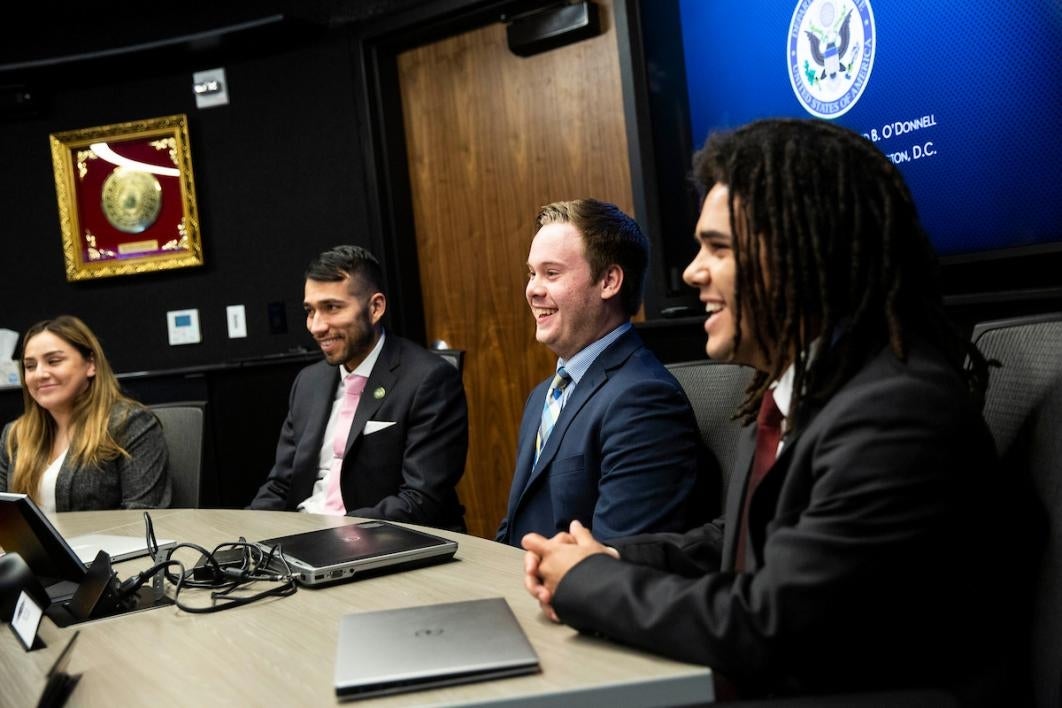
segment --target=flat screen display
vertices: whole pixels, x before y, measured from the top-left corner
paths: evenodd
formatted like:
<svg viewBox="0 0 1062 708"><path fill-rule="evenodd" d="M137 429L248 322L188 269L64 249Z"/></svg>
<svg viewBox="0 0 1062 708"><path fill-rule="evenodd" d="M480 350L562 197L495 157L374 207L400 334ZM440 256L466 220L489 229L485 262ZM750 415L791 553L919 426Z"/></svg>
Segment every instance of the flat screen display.
<svg viewBox="0 0 1062 708"><path fill-rule="evenodd" d="M910 0L678 0L693 146L700 146L711 129L735 127L760 117L823 117L866 135L900 168L913 193L924 225L941 257L997 253L1002 249L1062 248L1062 5L1058 0L1015 0L1005 3L976 0L917 2Z"/></svg>

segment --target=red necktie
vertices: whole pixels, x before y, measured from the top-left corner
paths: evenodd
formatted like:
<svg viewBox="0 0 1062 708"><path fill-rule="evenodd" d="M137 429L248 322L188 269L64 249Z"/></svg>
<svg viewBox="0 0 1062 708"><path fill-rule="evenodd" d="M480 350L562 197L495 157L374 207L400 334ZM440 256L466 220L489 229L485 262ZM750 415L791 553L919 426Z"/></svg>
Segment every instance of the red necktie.
<svg viewBox="0 0 1062 708"><path fill-rule="evenodd" d="M776 459L781 436L781 428L784 417L775 403L771 389L764 393L758 415L754 456L743 503L738 535L735 562L735 569L739 572L744 571L748 536L748 517L751 497L759 484Z"/></svg>
<svg viewBox="0 0 1062 708"><path fill-rule="evenodd" d="M327 491L324 506L326 514L345 515L346 511L340 485L341 469L352 422L359 400L367 381L366 377L359 375L350 375L344 380L345 392L337 420L335 437L333 441L333 457L331 467L328 473L326 487Z"/></svg>

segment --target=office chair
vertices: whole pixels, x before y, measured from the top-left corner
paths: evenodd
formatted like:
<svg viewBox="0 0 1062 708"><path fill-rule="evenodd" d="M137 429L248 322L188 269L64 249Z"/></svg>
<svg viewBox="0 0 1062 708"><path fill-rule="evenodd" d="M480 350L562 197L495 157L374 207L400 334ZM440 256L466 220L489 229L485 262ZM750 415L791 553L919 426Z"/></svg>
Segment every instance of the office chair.
<svg viewBox="0 0 1062 708"><path fill-rule="evenodd" d="M199 508L202 500L202 477L206 401L186 401L155 404L149 406L161 423L169 454L168 470L172 486L171 508Z"/></svg>
<svg viewBox="0 0 1062 708"><path fill-rule="evenodd" d="M1062 431L1062 312L979 323L970 337L987 359L998 361L1001 365L990 369L984 412L1006 472L1017 483L1030 485L1046 526L1042 552L1036 563L1033 590L1031 653L1032 692L1035 705L1053 708L1062 705Z"/></svg>
<svg viewBox="0 0 1062 708"><path fill-rule="evenodd" d="M433 349L433 351L450 363L461 373L463 373L463 368L464 350L450 349Z"/></svg>
<svg viewBox="0 0 1062 708"><path fill-rule="evenodd" d="M755 373L753 368L740 365L723 363L705 360L665 364L666 368L674 375L684 390L691 403L703 441L718 461L721 471L721 499L726 499L726 487L734 465L739 436L742 426L741 422L732 418L744 398L746 389Z"/></svg>

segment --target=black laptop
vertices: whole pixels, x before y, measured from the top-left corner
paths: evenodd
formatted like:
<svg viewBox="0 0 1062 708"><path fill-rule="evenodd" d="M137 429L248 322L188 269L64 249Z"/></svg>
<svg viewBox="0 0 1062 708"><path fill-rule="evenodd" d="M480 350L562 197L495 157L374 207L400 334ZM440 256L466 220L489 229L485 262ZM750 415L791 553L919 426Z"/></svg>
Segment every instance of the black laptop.
<svg viewBox="0 0 1062 708"><path fill-rule="evenodd" d="M393 572L446 561L452 559L458 547L457 542L437 536L383 521L368 521L263 540L257 544L267 552L275 547L284 558L299 583L306 586L322 585L350 579L361 575ZM270 567L283 572L283 565L274 560Z"/></svg>

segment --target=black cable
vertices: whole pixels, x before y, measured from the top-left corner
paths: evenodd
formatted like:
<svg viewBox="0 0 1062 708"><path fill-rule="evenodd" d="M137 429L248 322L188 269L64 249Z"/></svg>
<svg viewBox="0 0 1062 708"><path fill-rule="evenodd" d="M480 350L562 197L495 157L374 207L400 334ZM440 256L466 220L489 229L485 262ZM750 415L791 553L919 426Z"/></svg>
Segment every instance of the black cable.
<svg viewBox="0 0 1062 708"><path fill-rule="evenodd" d="M156 561L154 566L124 581L120 587L121 596L126 597L137 591L148 580L160 572L175 586L173 601L178 608L189 613L207 613L245 605L269 597L284 597L294 594L298 589L291 569L278 546L271 547L268 552L256 544L249 543L242 537L236 542L220 543L212 551L193 543L180 543L169 549L164 559L159 560L158 545L150 515L144 512L146 546ZM199 589L210 590L211 605L199 607L184 604L179 600L183 589ZM200 552L200 564L189 570L179 561L173 558L174 553L183 547ZM276 582L280 585L243 596L231 595L256 582ZM236 550L242 551L239 563L219 562L218 557L222 552ZM277 572L275 564L281 565L284 572ZM169 572L173 566L180 570L176 573Z"/></svg>

